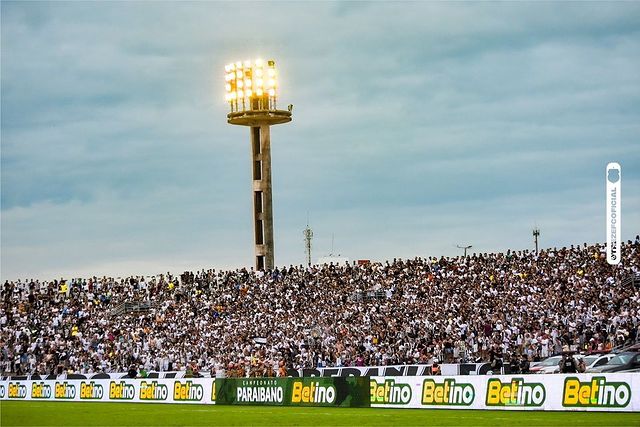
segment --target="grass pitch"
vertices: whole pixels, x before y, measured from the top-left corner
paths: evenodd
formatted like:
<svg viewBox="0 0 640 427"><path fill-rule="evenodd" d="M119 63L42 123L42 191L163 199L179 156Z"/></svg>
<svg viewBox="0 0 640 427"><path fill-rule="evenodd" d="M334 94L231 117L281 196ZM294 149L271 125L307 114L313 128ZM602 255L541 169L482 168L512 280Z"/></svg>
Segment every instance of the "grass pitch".
<svg viewBox="0 0 640 427"><path fill-rule="evenodd" d="M317 426L321 425L366 426L372 425L473 426L599 426L640 426L640 413L601 413L498 411L356 408L245 407L231 406L169 404L114 403L62 402L23 402L1 401L0 406L0 426L26 426L47 425L70 426L177 426L280 425Z"/></svg>

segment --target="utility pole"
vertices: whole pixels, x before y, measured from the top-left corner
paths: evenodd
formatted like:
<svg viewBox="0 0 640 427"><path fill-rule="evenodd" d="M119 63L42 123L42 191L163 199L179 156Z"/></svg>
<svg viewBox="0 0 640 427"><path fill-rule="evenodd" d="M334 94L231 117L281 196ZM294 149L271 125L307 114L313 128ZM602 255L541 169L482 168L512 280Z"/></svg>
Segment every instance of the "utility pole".
<svg viewBox="0 0 640 427"><path fill-rule="evenodd" d="M460 249L464 249L464 256L466 259L467 255L467 250L473 247L472 246L472 245L465 246L455 245Z"/></svg>
<svg viewBox="0 0 640 427"><path fill-rule="evenodd" d="M540 231L538 227L535 227L533 230L533 234L535 245L535 249L537 255L538 253L538 238L540 235Z"/></svg>
<svg viewBox="0 0 640 427"><path fill-rule="evenodd" d="M306 254L307 264L310 268L312 262L311 259L311 252L312 244L313 232L311 228L309 227L308 220L307 221L307 225L305 229L304 228L303 233L305 240L305 248Z"/></svg>

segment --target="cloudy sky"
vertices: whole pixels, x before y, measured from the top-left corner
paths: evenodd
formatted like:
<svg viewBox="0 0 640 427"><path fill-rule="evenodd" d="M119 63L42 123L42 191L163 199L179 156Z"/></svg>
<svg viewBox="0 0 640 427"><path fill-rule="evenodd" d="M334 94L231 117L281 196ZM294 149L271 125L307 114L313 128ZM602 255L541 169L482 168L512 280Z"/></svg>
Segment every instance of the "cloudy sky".
<svg viewBox="0 0 640 427"><path fill-rule="evenodd" d="M253 263L249 129L227 125L224 98L224 64L256 57L276 59L281 79L280 105L295 104L293 123L272 128L272 142L276 264L300 264L305 260L303 234L308 215L314 234L314 259L334 251L352 259L386 259L462 253L455 245L470 244L481 253L533 247L531 228L540 227L542 248L605 241L604 168L612 160L622 164L623 238L630 239L640 232L640 3L151 3L39 3L2 1L1 8L1 251L2 279L141 274L188 269L249 267Z"/></svg>

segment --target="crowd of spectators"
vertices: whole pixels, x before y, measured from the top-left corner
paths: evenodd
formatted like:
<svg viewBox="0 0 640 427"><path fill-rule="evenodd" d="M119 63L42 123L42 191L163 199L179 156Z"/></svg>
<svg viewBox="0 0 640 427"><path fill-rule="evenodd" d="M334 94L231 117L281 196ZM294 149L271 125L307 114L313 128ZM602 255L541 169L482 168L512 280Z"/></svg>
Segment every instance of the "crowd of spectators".
<svg viewBox="0 0 640 427"><path fill-rule="evenodd" d="M622 244L622 261L615 267L606 262L603 244L585 245L534 251L521 251L453 257L433 257L354 265L292 266L264 272L250 270L186 272L177 277L169 273L148 277L65 279L49 281L27 280L7 281L2 285L0 313L0 371L4 374L48 374L108 372L185 370L194 375L272 376L285 374L287 368L444 363L488 361L497 355L535 360L564 351L601 352L640 340L640 287L623 284L625 278L640 274L640 238ZM141 303L135 311L126 308L124 303Z"/></svg>

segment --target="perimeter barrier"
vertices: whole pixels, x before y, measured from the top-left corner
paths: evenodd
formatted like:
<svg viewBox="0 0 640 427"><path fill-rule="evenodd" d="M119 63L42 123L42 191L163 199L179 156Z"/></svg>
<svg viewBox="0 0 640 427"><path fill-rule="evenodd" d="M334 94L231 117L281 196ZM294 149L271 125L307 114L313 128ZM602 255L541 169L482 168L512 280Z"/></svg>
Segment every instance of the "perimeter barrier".
<svg viewBox="0 0 640 427"><path fill-rule="evenodd" d="M197 403L202 404L365 407L414 408L580 411L615 411L640 412L640 374L635 373L607 374L503 375L487 376L371 376L325 377L152 379L40 380L0 380L0 400L98 401L105 402Z"/></svg>
<svg viewBox="0 0 640 427"><path fill-rule="evenodd" d="M576 374L465 376L395 377L371 377L371 407L475 409L577 411L620 411L635 412L640 411L640 374L617 374Z"/></svg>

